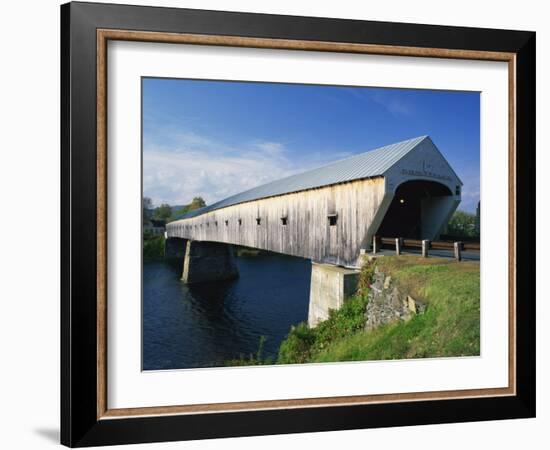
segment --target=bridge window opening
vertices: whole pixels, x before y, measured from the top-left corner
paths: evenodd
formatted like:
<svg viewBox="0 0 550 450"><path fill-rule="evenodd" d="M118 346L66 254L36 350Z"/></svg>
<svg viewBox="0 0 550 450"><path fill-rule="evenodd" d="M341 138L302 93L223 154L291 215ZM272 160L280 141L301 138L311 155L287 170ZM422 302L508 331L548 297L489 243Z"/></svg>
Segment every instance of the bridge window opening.
<svg viewBox="0 0 550 450"><path fill-rule="evenodd" d="M229 222L228 220L225 220L225 226L228 226Z"/></svg>
<svg viewBox="0 0 550 450"><path fill-rule="evenodd" d="M217 228L218 225L218 221L215 221L215 225Z"/></svg>
<svg viewBox="0 0 550 450"><path fill-rule="evenodd" d="M242 219L238 219L238 225L241 226L242 224Z"/></svg>
<svg viewBox="0 0 550 450"><path fill-rule="evenodd" d="M457 185L455 189L455 195L457 196L461 195L461 189L460 185Z"/></svg>
<svg viewBox="0 0 550 450"><path fill-rule="evenodd" d="M329 225L331 226L335 226L337 225L337 221L338 215L335 213L331 214L329 214L328 217Z"/></svg>
<svg viewBox="0 0 550 450"><path fill-rule="evenodd" d="M288 221L287 217L281 217L281 222L283 226L286 226Z"/></svg>
<svg viewBox="0 0 550 450"><path fill-rule="evenodd" d="M261 225L261 218L258 217L257 219L256 217L256 221L257 225Z"/></svg>

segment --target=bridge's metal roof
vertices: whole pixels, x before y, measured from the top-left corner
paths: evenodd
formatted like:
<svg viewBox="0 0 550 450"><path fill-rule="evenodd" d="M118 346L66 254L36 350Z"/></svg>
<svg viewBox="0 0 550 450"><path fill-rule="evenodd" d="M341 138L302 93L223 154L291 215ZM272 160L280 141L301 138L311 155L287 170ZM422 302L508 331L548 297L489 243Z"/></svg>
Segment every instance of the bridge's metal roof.
<svg viewBox="0 0 550 450"><path fill-rule="evenodd" d="M192 218L207 212L245 202L295 192L361 179L369 178L383 175L386 171L424 140L431 139L427 136L422 136L378 148L367 152L334 162L324 166L274 181L237 194L207 206L192 211L184 215L180 219Z"/></svg>

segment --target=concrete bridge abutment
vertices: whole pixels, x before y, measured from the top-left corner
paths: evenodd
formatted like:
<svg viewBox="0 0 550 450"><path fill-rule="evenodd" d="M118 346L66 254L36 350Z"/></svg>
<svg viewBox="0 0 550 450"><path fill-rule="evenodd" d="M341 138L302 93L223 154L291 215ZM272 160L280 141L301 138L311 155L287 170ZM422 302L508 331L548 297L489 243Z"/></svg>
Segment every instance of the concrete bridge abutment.
<svg viewBox="0 0 550 450"><path fill-rule="evenodd" d="M313 327L319 323L329 318L329 310L337 310L343 305L346 299L354 295L357 289L359 271L345 268L328 264L321 264L312 262L310 294L308 317L308 326Z"/></svg>

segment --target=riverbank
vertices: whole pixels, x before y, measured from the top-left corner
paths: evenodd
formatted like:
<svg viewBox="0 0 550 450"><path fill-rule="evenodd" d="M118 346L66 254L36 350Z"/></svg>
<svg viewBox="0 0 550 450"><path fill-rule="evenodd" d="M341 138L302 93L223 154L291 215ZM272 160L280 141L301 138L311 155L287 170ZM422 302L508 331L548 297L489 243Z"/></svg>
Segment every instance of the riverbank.
<svg viewBox="0 0 550 450"><path fill-rule="evenodd" d="M304 324L293 327L288 336L281 344L277 362L281 364L320 362L353 361L480 355L480 287L479 264L474 262L457 262L447 259L402 256L381 258L376 261L377 270L391 276L401 291L421 301L426 307L422 314L416 314L409 320L390 323L369 331L365 331L367 298L364 292L347 301L343 308L332 312L328 320L311 329Z"/></svg>
<svg viewBox="0 0 550 450"><path fill-rule="evenodd" d="M358 292L337 311L332 311L328 319L314 328L307 327L307 317L311 270L310 261L276 254L244 254L235 258L242 276L236 281L189 287L181 283L179 270L158 257L164 237L160 236L146 241L151 247L144 254L143 293L143 332L144 370L154 370L201 367L268 364L285 364L396 359L479 355L479 298L479 262L457 262L450 259L425 258L410 256L385 256L376 261L378 274L374 276L374 266L364 266L360 279ZM372 330L367 323L369 312L375 304L371 294L391 277L390 292L395 284L404 295L411 296L422 305L422 313L411 315L408 320L388 323ZM385 312L374 311L382 316Z"/></svg>

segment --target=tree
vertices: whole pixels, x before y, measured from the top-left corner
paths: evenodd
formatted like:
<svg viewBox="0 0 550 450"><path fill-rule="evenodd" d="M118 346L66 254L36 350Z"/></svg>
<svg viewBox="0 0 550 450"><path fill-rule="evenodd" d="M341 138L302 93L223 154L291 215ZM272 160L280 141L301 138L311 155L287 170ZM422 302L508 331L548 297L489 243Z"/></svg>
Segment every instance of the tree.
<svg viewBox="0 0 550 450"><path fill-rule="evenodd" d="M154 218L157 219L165 220L169 218L171 216L172 212L170 205L169 205L165 203L162 204L154 210Z"/></svg>
<svg viewBox="0 0 550 450"><path fill-rule="evenodd" d="M447 229L447 234L458 237L475 237L479 235L476 231L476 216L472 214L462 211L456 211L451 218L448 224Z"/></svg>
<svg viewBox="0 0 550 450"><path fill-rule="evenodd" d="M187 208L187 212L193 210L206 206L206 204L203 198L199 196L200 197L194 197L192 201L188 206Z"/></svg>
<svg viewBox="0 0 550 450"><path fill-rule="evenodd" d="M145 225L149 223L150 217L150 211L152 208L152 202L150 198L148 197L143 197L142 202L142 215L143 225Z"/></svg>

